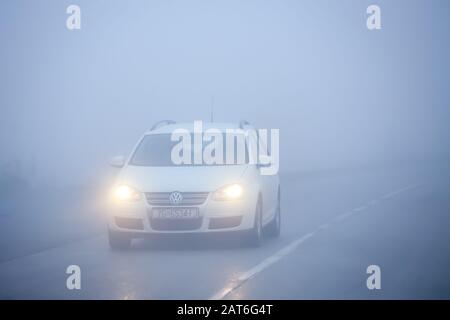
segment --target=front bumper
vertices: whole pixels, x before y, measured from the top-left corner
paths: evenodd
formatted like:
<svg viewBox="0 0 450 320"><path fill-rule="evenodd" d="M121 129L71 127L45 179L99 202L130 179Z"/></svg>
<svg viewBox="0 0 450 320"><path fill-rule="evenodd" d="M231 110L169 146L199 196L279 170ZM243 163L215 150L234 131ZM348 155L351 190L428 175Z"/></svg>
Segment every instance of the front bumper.
<svg viewBox="0 0 450 320"><path fill-rule="evenodd" d="M199 209L199 218L181 219L156 219L152 217L152 208L157 207L161 207L161 205L152 205L144 198L138 201L132 202L111 202L108 219L108 226L111 231L120 232L131 233L136 236L149 234L186 233L209 233L235 231L244 231L253 228L254 222L255 202L248 198L244 199L228 201L216 201L212 199L212 194L210 193L202 204L191 206Z"/></svg>

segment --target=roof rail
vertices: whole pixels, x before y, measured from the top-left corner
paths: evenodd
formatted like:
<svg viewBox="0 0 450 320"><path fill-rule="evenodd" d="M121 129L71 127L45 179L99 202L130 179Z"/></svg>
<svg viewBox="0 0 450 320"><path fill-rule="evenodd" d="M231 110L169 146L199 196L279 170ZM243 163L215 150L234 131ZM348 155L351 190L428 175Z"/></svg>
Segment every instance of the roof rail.
<svg viewBox="0 0 450 320"><path fill-rule="evenodd" d="M241 129L245 128L244 127L244 126L249 125L251 124L246 120L241 120L239 123L240 130Z"/></svg>
<svg viewBox="0 0 450 320"><path fill-rule="evenodd" d="M172 120L162 120L157 122L151 127L150 131L156 130L157 129L161 127L166 125L175 124L176 122Z"/></svg>

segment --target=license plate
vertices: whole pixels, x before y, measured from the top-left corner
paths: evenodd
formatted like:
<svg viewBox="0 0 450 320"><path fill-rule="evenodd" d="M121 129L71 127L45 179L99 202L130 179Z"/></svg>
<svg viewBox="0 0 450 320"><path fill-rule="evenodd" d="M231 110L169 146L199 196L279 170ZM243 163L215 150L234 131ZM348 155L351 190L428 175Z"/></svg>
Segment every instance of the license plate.
<svg viewBox="0 0 450 320"><path fill-rule="evenodd" d="M169 207L167 208L153 208L152 211L152 216L153 218L162 219L191 219L198 218L199 216L199 209L194 207Z"/></svg>

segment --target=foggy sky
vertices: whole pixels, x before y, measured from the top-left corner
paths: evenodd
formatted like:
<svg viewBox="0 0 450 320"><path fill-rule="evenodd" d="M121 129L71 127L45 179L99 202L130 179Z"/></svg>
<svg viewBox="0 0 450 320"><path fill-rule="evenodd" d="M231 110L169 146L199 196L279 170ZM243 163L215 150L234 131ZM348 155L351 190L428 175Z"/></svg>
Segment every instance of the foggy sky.
<svg viewBox="0 0 450 320"><path fill-rule="evenodd" d="M74 183L89 181L106 165L110 156L129 153L141 134L156 121L167 118L179 121L208 120L211 100L215 96L215 121L237 121L247 119L257 127L281 129L281 171L307 170L443 156L449 154L448 141L450 134L449 86L450 68L449 58L450 3L446 1L362 1L358 0L336 1L301 0L241 1L233 0L145 1L14 1L0 2L0 169L18 161L25 175L32 171L35 181ZM382 30L370 32L366 27L366 9L369 4L379 4L382 15ZM66 30L66 7L74 3L81 7L82 30Z"/></svg>

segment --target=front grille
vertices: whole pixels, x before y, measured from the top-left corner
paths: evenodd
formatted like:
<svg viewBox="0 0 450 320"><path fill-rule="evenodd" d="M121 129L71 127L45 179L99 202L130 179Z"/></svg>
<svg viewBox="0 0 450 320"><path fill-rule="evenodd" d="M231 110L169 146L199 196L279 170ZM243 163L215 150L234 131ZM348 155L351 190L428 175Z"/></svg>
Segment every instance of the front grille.
<svg viewBox="0 0 450 320"><path fill-rule="evenodd" d="M208 196L209 192L181 192L183 198L182 201L176 204L177 205L189 206L194 205L199 205L203 204L206 200ZM158 206L173 206L169 199L171 192L150 192L145 194L146 199L148 204Z"/></svg>
<svg viewBox="0 0 450 320"><path fill-rule="evenodd" d="M195 230L200 228L202 223L202 217L191 219L167 219L153 218L151 217L149 218L152 229L160 231L172 231L191 230Z"/></svg>

